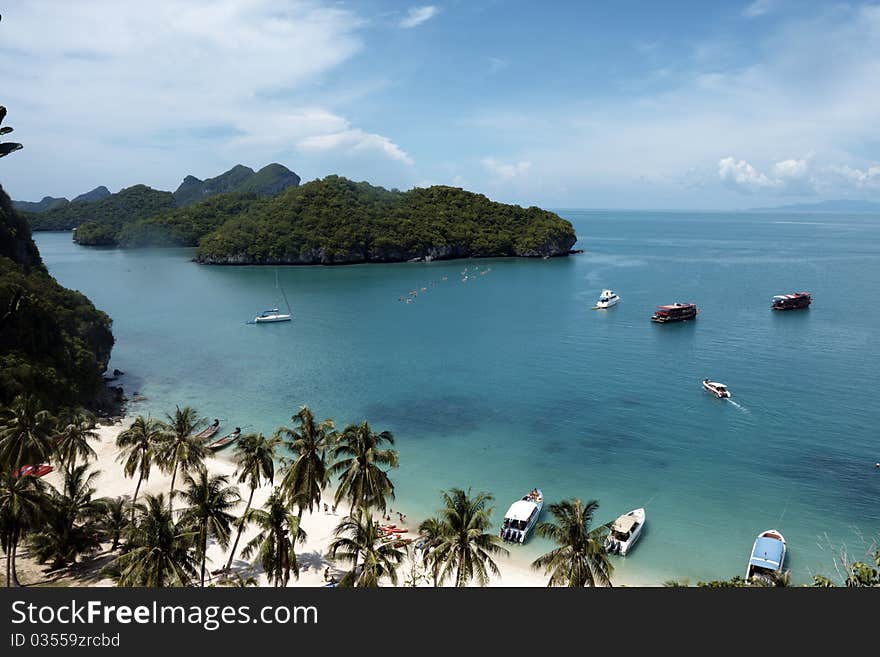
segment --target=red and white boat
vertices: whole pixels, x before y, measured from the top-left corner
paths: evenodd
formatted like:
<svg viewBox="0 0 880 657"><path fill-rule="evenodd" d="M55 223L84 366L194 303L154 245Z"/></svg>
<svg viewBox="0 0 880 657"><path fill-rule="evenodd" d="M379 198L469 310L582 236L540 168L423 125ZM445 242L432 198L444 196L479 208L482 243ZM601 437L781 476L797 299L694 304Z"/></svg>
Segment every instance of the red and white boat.
<svg viewBox="0 0 880 657"><path fill-rule="evenodd" d="M811 303L811 295L808 291L788 294L772 296L771 309L776 310L787 310L807 308Z"/></svg>
<svg viewBox="0 0 880 657"><path fill-rule="evenodd" d="M659 323L663 323L683 321L695 319L699 311L696 305L692 303L676 303L669 305L657 306L650 320Z"/></svg>

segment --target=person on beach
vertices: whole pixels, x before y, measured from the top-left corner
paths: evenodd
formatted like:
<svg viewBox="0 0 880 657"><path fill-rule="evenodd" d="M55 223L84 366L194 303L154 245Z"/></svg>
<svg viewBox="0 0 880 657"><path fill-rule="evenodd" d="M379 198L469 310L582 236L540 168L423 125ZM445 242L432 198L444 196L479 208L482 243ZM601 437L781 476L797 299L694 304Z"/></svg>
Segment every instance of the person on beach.
<svg viewBox="0 0 880 657"><path fill-rule="evenodd" d="M329 580L330 576L330 571L329 566L327 566L324 571L323 578L325 582Z"/></svg>
<svg viewBox="0 0 880 657"><path fill-rule="evenodd" d="M332 507L332 513L335 514L336 514L337 505L336 507L335 503Z"/></svg>
<svg viewBox="0 0 880 657"><path fill-rule="evenodd" d="M328 504L324 502L323 507L324 513L327 514L329 509Z"/></svg>

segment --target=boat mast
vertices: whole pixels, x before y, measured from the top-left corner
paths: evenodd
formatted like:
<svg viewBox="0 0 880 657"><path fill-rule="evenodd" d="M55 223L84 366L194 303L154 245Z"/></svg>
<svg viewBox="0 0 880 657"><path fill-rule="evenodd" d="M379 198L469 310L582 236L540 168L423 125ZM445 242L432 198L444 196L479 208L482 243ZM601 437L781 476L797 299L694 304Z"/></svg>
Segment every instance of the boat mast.
<svg viewBox="0 0 880 657"><path fill-rule="evenodd" d="M280 290L283 297L288 310L288 314L292 314L291 308L288 300L282 286L281 287L278 281L278 272L277 267L275 271L276 277L276 287Z"/></svg>

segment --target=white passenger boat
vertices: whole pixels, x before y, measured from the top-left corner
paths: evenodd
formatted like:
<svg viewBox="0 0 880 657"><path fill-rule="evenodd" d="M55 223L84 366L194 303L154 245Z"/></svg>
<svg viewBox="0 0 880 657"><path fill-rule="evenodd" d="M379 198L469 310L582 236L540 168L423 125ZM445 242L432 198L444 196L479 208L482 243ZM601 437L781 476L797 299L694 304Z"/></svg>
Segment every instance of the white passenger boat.
<svg viewBox="0 0 880 657"><path fill-rule="evenodd" d="M615 306L620 301L620 297L610 289L604 289L602 292L593 309L606 309Z"/></svg>
<svg viewBox="0 0 880 657"><path fill-rule="evenodd" d="M709 392L719 398L730 398L731 394L726 385L719 382L711 381L708 379L704 379L702 383L703 387Z"/></svg>
<svg viewBox="0 0 880 657"><path fill-rule="evenodd" d="M612 524L604 545L607 552L616 552L623 556L625 556L640 536L646 521L645 508L638 508L618 517Z"/></svg>
<svg viewBox="0 0 880 657"><path fill-rule="evenodd" d="M499 535L505 542L523 543L536 524L544 503L543 493L540 489L535 488L521 499L512 504L505 515Z"/></svg>

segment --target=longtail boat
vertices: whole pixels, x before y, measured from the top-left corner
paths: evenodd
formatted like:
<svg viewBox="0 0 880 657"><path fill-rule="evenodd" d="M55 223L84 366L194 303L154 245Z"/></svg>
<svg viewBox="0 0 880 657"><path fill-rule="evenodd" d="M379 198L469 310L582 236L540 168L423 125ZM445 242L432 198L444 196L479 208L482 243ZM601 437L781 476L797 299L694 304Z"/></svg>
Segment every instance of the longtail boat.
<svg viewBox="0 0 880 657"><path fill-rule="evenodd" d="M207 447L212 450L216 451L225 448L233 442L240 436L241 430L238 426L232 433L231 433L208 444Z"/></svg>

